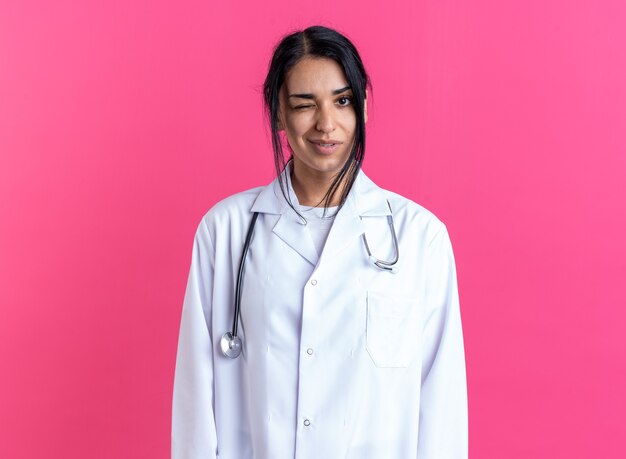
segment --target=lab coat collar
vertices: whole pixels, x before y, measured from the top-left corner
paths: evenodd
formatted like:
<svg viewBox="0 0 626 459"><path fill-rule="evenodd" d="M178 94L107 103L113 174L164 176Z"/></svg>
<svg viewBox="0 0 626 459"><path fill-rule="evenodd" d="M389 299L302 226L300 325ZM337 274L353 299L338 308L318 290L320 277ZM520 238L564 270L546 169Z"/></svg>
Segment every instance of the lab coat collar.
<svg viewBox="0 0 626 459"><path fill-rule="evenodd" d="M342 212L346 209L360 217L369 216L386 216L391 214L388 203L381 189L360 169L352 188L348 195ZM274 181L263 189L256 199L251 209L252 212L256 212L274 214L283 214L288 211L293 211L286 200L282 192L278 177ZM291 163L289 163L281 175L285 178L286 191L291 199L291 203L297 204L298 202L292 187L290 176L291 172ZM298 214L294 215L299 219Z"/></svg>
<svg viewBox="0 0 626 459"><path fill-rule="evenodd" d="M334 256L348 247L350 243L356 241L364 232L361 217L387 216L391 213L388 203L381 189L377 186L360 170L343 207L336 215L321 256L323 260ZM272 231L288 245L314 266L320 264L320 258L306 227L306 221L299 216L289 205L282 192L278 177L268 186L263 189L253 204L251 211L256 212L279 215L277 222ZM292 203L297 204L297 199L293 190L290 178L290 163L283 173L287 193Z"/></svg>

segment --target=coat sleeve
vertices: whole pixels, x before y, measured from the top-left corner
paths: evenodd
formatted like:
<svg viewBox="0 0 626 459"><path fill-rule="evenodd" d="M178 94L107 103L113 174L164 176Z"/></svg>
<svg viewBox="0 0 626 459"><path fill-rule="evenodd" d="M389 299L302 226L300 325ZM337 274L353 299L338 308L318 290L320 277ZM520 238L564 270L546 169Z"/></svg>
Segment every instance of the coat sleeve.
<svg viewBox="0 0 626 459"><path fill-rule="evenodd" d="M171 459L206 459L217 458L217 443L213 404L213 352L210 331L214 265L215 252L205 220L203 220L197 230L194 241L191 265L183 306L178 345L173 394Z"/></svg>
<svg viewBox="0 0 626 459"><path fill-rule="evenodd" d="M468 423L466 377L463 341L455 265L451 244L447 230L443 223L428 246L426 295L428 316L425 323L424 348L421 387L420 415L417 459L468 459Z"/></svg>

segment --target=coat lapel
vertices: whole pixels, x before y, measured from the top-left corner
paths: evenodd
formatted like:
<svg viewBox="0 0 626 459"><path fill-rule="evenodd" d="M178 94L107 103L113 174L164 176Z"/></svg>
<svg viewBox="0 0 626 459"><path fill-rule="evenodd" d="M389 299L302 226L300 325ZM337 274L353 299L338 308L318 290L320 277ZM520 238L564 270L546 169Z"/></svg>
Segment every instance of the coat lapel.
<svg viewBox="0 0 626 459"><path fill-rule="evenodd" d="M363 172L359 171L357 177L344 205L335 218L321 256L322 259L330 259L349 246L359 240L364 232L364 227L361 217L385 217L391 213L382 190L371 181ZM272 231L290 247L315 267L320 260L305 223L288 204L283 195L278 178L262 190L252 207L251 211L279 215L277 222ZM291 186L289 167L284 170L288 194L294 205L298 202Z"/></svg>
<svg viewBox="0 0 626 459"><path fill-rule="evenodd" d="M365 230L361 217L385 217L391 213L386 199L381 189L372 182L363 172L359 171L358 175L344 205L335 218L321 256L323 260L332 259L352 244L360 241Z"/></svg>
<svg viewBox="0 0 626 459"><path fill-rule="evenodd" d="M252 207L251 212L258 212L279 215L277 222L273 228L273 232L290 247L314 266L317 265L319 257L312 240L309 234L305 223L288 204L283 195L278 178L262 190ZM288 170L287 168L284 173L287 178L287 190L293 203L297 204L297 199L291 187Z"/></svg>
<svg viewBox="0 0 626 459"><path fill-rule="evenodd" d="M294 250L308 261L314 266L317 265L319 256L315 248L311 237L305 224L289 206L286 211L281 215L273 229L273 233L275 234Z"/></svg>
<svg viewBox="0 0 626 459"><path fill-rule="evenodd" d="M351 207L347 201L346 203L336 216L329 233L321 255L322 261L327 260L331 260L341 252L346 249L359 239L364 230L361 220Z"/></svg>

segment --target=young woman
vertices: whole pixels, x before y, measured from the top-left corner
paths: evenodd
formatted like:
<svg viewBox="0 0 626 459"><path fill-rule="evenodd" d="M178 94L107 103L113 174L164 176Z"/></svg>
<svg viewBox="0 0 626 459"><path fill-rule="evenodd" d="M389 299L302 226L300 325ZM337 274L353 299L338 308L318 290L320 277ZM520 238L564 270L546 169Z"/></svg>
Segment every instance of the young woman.
<svg viewBox="0 0 626 459"><path fill-rule="evenodd" d="M351 41L334 30L317 26L286 36L275 49L264 87L278 177L267 186L236 194L215 205L203 218L197 230L182 315L174 389L172 448L173 459L267 459L300 458L323 459L442 459L467 457L467 410L464 353L454 261L447 229L433 214L412 201L376 186L361 170L364 153L369 80L358 53Z"/></svg>

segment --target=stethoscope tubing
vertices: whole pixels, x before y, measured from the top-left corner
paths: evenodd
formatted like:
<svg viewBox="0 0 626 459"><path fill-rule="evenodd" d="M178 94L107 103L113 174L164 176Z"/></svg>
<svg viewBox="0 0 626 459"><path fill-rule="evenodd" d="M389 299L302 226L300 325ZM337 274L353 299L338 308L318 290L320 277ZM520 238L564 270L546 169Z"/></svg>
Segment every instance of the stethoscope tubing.
<svg viewBox="0 0 626 459"><path fill-rule="evenodd" d="M241 306L241 292L244 268L252 237L254 231L254 227L259 214L258 212L254 212L249 226L244 244L244 248L239 265L235 293L235 309L232 327L232 336L237 338L238 324Z"/></svg>
<svg viewBox="0 0 626 459"><path fill-rule="evenodd" d="M368 244L367 239L364 232L362 235L363 240L368 257L376 267L377 266L379 269L388 271L395 272L397 263L399 259L398 243L394 225L393 220L390 214L387 218L390 229L392 236L392 240L395 251L395 255L393 260L389 261L380 260L373 256Z"/></svg>

